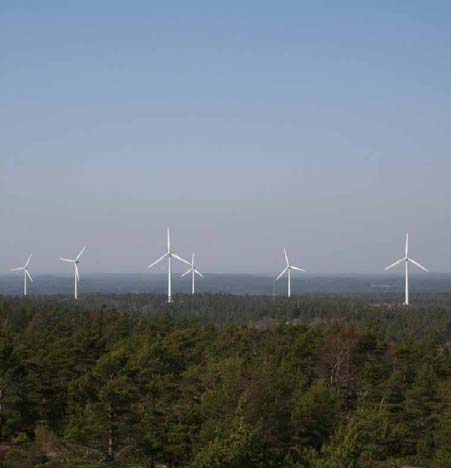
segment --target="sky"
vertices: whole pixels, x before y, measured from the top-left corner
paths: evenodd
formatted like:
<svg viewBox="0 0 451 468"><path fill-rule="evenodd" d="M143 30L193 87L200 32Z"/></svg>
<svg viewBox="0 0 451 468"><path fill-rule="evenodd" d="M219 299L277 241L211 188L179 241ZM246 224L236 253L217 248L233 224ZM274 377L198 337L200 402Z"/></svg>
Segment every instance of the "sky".
<svg viewBox="0 0 451 468"><path fill-rule="evenodd" d="M171 225L174 250L186 258L195 250L200 271L222 273L275 273L283 268L282 247L286 247L292 262L313 274L376 273L403 254L405 232L410 232L412 256L436 272L451 272L451 127L451 3L447 1L269 1L127 1L101 0L21 2L1 0L0 11L0 274L22 264L33 251L33 273L67 273L68 265L58 261L58 256L74 257L83 245L88 245L81 268L87 272L144 272L146 266L165 251L165 226Z"/></svg>

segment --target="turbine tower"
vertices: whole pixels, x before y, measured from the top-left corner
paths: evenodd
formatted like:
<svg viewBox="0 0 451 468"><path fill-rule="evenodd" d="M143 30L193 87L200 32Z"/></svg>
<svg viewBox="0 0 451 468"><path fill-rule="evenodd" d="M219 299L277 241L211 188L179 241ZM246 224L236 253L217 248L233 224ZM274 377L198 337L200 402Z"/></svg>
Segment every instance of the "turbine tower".
<svg viewBox="0 0 451 468"><path fill-rule="evenodd" d="M409 267L408 269L409 262L428 273L428 270L416 261L409 257L409 237L408 232L406 236L405 251L405 256L387 267L383 270L385 271L389 270L394 267L403 262L405 263L405 300L404 305L409 306Z"/></svg>
<svg viewBox="0 0 451 468"><path fill-rule="evenodd" d="M285 247L284 250L283 248L285 258L286 266L281 273L277 276L276 281L277 281L286 273L287 273L288 279L288 297L291 297L291 272L292 270L305 272L306 271L298 267L291 265L290 265Z"/></svg>
<svg viewBox="0 0 451 468"><path fill-rule="evenodd" d="M190 266L192 265L186 260L182 258L176 254L171 250L170 233L169 226L167 229L167 252L147 267L149 269L151 268L166 258L168 258L168 303L172 303L172 257Z"/></svg>
<svg viewBox="0 0 451 468"><path fill-rule="evenodd" d="M80 280L78 265L80 263L79 260L86 248L86 246L82 248L82 249L78 255L75 259L71 259L61 258L60 256L60 260L65 262L72 263L74 266L74 299L77 300L78 298L78 283Z"/></svg>
<svg viewBox="0 0 451 468"><path fill-rule="evenodd" d="M192 255L192 259L190 267L185 273L184 273L179 277L183 277L188 274L191 273L192 277L192 295L196 294L195 293L195 276L196 274L201 277L204 278L203 274L198 271L195 267L195 255L193 251Z"/></svg>
<svg viewBox="0 0 451 468"><path fill-rule="evenodd" d="M25 266L11 269L11 271L23 271L24 281L24 290L23 295L27 297L27 277L29 278L32 283L34 281L33 280L29 272L28 268L30 261L32 257L32 254L30 254L25 264Z"/></svg>

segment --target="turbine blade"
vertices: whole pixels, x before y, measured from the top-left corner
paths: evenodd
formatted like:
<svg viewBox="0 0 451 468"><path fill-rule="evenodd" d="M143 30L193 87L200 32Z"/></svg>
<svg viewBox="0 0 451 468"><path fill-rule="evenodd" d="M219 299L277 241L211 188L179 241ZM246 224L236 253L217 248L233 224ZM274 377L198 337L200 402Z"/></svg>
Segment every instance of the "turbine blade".
<svg viewBox="0 0 451 468"><path fill-rule="evenodd" d="M166 258L168 254L165 254L159 258L148 266L147 268L149 269L151 268Z"/></svg>
<svg viewBox="0 0 451 468"><path fill-rule="evenodd" d="M74 263L75 261L70 259L62 258L60 256L60 260L66 262L70 263Z"/></svg>
<svg viewBox="0 0 451 468"><path fill-rule="evenodd" d="M294 270L299 271L305 272L306 271L298 267L292 266L289 267Z"/></svg>
<svg viewBox="0 0 451 468"><path fill-rule="evenodd" d="M194 269L194 272L199 276L203 278L205 278L205 276L200 272L198 270Z"/></svg>
<svg viewBox="0 0 451 468"><path fill-rule="evenodd" d="M190 266L190 267L192 266L191 263L177 255L173 253L170 254L176 259Z"/></svg>
<svg viewBox="0 0 451 468"><path fill-rule="evenodd" d="M182 277L183 277L191 273L192 271L192 269L190 269L188 270L184 273L179 276Z"/></svg>
<svg viewBox="0 0 451 468"><path fill-rule="evenodd" d="M25 270L25 267L18 267L20 268L15 268L9 270L11 271L20 271Z"/></svg>
<svg viewBox="0 0 451 468"><path fill-rule="evenodd" d="M32 254L30 254L26 262L25 267L26 268L27 268L29 264L32 257Z"/></svg>
<svg viewBox="0 0 451 468"><path fill-rule="evenodd" d="M424 267L420 264L414 260L410 258L409 257L408 261L415 265L419 268L425 271L425 272L429 272L429 270Z"/></svg>
<svg viewBox="0 0 451 468"><path fill-rule="evenodd" d="M194 268L195 255L194 251L192 254L192 265Z"/></svg>
<svg viewBox="0 0 451 468"><path fill-rule="evenodd" d="M276 281L280 279L288 270L289 267L287 267L289 266L285 267L283 271L276 277Z"/></svg>
<svg viewBox="0 0 451 468"><path fill-rule="evenodd" d="M29 278L32 283L33 281L33 280L28 270L26 269L25 268L25 272L28 277Z"/></svg>
<svg viewBox="0 0 451 468"><path fill-rule="evenodd" d="M78 267L76 263L74 263L75 269L75 273L78 283L80 280L80 279Z"/></svg>
<svg viewBox="0 0 451 468"><path fill-rule="evenodd" d="M409 243L409 235L407 232L406 236L405 251L405 255L406 259L408 257Z"/></svg>
<svg viewBox="0 0 451 468"><path fill-rule="evenodd" d="M287 267L289 264L289 262L286 250L285 248L283 249L286 263Z"/></svg>
<svg viewBox="0 0 451 468"><path fill-rule="evenodd" d="M78 255L75 259L75 261L78 261L79 260L81 256L84 252L86 250L86 246L84 246Z"/></svg>
<svg viewBox="0 0 451 468"><path fill-rule="evenodd" d="M384 269L384 271L390 270L392 268L396 266L402 262L406 260L406 258L405 257L395 262Z"/></svg>

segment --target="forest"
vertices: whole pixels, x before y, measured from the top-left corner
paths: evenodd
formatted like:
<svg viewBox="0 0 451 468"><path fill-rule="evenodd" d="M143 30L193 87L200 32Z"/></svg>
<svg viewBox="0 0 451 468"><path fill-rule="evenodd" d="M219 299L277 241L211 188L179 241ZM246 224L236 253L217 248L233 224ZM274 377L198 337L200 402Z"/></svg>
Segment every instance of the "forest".
<svg viewBox="0 0 451 468"><path fill-rule="evenodd" d="M86 467L293 468L373 468L410 466L440 468L451 467L451 310L447 299L406 309L392 304L366 302L353 297L325 297L301 296L290 299L220 295L177 296L174 304L168 306L161 295L87 296L77 303L59 296L22 299L0 295L0 467Z"/></svg>

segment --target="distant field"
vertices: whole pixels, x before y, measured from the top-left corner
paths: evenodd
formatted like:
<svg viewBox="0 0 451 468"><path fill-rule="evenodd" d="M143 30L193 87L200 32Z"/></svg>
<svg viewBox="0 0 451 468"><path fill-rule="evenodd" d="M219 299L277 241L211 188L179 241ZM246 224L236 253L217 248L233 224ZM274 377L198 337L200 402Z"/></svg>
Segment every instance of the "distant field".
<svg viewBox="0 0 451 468"><path fill-rule="evenodd" d="M323 276L300 275L292 278L292 294L323 294L358 295L374 301L387 300L395 300L403 295L404 279L399 275L357 275ZM166 276L150 274L83 274L80 283L80 294L162 293L166 292ZM207 274L205 279L197 281L196 286L199 292L220 293L243 295L273 295L273 278L266 276L227 274ZM412 301L419 296L430 300L436 297L441 300L441 296L451 293L451 274L412 275L411 282ZM29 295L53 295L57 294L70 295L73 291L73 278L69 276L34 275L34 283L29 285ZM21 275L11 273L0 276L0 294L9 295L20 295L23 289ZM190 293L190 278L180 278L176 274L173 277L175 293ZM275 284L275 295L280 296L286 295L287 279L282 279Z"/></svg>

